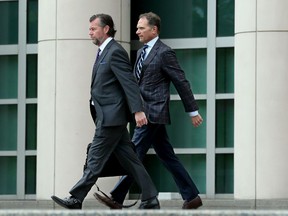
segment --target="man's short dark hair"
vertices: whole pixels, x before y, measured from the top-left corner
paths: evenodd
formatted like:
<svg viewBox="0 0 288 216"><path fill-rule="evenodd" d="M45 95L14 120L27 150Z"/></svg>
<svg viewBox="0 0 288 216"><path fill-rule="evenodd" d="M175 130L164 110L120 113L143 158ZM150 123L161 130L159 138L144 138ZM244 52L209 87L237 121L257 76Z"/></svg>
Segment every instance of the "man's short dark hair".
<svg viewBox="0 0 288 216"><path fill-rule="evenodd" d="M144 13L139 16L139 19L145 17L148 21L148 23L151 27L156 26L158 29L158 33L160 33L161 22L161 18L156 14L152 12L147 12L149 13Z"/></svg>
<svg viewBox="0 0 288 216"><path fill-rule="evenodd" d="M113 37L115 36L116 30L114 28L114 24L113 20L111 16L107 14L95 14L97 15L92 15L89 20L91 22L98 18L99 18L100 22L100 26L103 27L105 27L107 25L109 26L109 30L107 34L108 36Z"/></svg>

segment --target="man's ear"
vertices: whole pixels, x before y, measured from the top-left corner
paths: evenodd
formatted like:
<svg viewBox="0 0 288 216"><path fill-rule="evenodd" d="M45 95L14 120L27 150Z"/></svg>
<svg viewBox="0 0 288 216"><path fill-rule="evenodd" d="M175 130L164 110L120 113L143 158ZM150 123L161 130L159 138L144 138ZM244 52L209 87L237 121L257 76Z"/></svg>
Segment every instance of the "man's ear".
<svg viewBox="0 0 288 216"><path fill-rule="evenodd" d="M104 33L107 34L110 28L107 24L104 28Z"/></svg>
<svg viewBox="0 0 288 216"><path fill-rule="evenodd" d="M153 32L154 35L158 35L158 27L157 26L153 26L152 28Z"/></svg>

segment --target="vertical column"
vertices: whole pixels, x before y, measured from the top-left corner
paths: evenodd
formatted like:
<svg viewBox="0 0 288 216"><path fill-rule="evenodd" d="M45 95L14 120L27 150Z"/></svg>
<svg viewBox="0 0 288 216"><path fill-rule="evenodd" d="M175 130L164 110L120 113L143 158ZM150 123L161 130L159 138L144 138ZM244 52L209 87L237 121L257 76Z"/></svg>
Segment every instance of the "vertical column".
<svg viewBox="0 0 288 216"><path fill-rule="evenodd" d="M235 112L234 153L234 194L236 199L255 199L255 176L256 168L255 155L256 139L255 141L256 131L256 86L256 45L256 0L236 0L235 3L235 101Z"/></svg>
<svg viewBox="0 0 288 216"><path fill-rule="evenodd" d="M18 114L18 119L17 138L18 142L17 151L17 196L23 199L25 195L25 183L23 184L25 177L25 130L26 118L25 120L26 112L26 58L27 56L26 51L26 47L27 40L26 35L27 23L26 21L27 1L19 1L19 21L18 53L18 81L19 79L18 86L18 108L17 106Z"/></svg>
<svg viewBox="0 0 288 216"><path fill-rule="evenodd" d="M91 119L89 110L90 86L92 68L97 48L91 41L88 34L90 16L99 13L105 13L109 14L113 17L117 31L115 39L120 41L129 52L130 46L130 31L126 31L130 28L130 0L123 0L115 2L114 0L101 1L99 0L86 0L84 3L76 0L44 0L39 2L39 29L38 60L38 124L37 173L37 199L49 199L52 194L56 194L60 196L67 196L70 189L81 177L85 158L86 147L92 139L95 127ZM103 188L111 189L117 179L112 178L111 181L100 182Z"/></svg>
<svg viewBox="0 0 288 216"><path fill-rule="evenodd" d="M216 0L210 0L208 2L207 25L208 23L207 30L207 152L206 159L207 163L206 178L207 190L206 192L207 198L214 198L215 192L215 133L215 127L216 123L215 119L215 108L216 82L215 84L216 76L215 62L216 60L216 39L215 41L216 35Z"/></svg>
<svg viewBox="0 0 288 216"><path fill-rule="evenodd" d="M288 15L285 11L288 5L288 1L280 0L268 2L264 0L235 0L236 15L235 36L235 198L244 199L260 199L287 198L288 191L286 184L288 177L285 166L287 163L288 116L286 114L288 106L287 95L287 72L288 64L286 60L288 53Z"/></svg>

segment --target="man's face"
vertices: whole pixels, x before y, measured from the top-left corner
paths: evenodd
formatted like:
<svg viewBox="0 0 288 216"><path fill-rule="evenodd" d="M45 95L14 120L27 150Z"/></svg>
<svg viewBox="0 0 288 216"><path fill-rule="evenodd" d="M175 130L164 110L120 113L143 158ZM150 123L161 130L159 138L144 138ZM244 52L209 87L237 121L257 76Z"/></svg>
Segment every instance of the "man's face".
<svg viewBox="0 0 288 216"><path fill-rule="evenodd" d="M158 34L157 27L155 26L151 26L148 24L148 20L144 17L142 18L140 18L137 24L137 29L136 34L138 35L139 39L140 42L145 43L146 43L155 38Z"/></svg>
<svg viewBox="0 0 288 216"><path fill-rule="evenodd" d="M105 40L108 36L107 37L107 33L109 29L110 28L106 25L105 27L101 27L99 18L96 18L96 19L91 22L90 21L89 31L89 35L95 45L100 46Z"/></svg>

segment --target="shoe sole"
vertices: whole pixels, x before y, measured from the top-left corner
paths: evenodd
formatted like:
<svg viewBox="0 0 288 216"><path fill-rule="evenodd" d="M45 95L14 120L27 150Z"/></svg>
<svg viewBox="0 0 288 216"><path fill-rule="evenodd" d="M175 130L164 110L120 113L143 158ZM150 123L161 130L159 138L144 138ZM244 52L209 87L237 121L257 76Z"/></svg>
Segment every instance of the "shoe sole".
<svg viewBox="0 0 288 216"><path fill-rule="evenodd" d="M113 205L109 203L109 202L102 198L102 196L98 195L100 194L95 193L93 194L96 199L97 200L101 203L110 208L111 209L122 209L119 205L119 208L116 208L114 204Z"/></svg>

